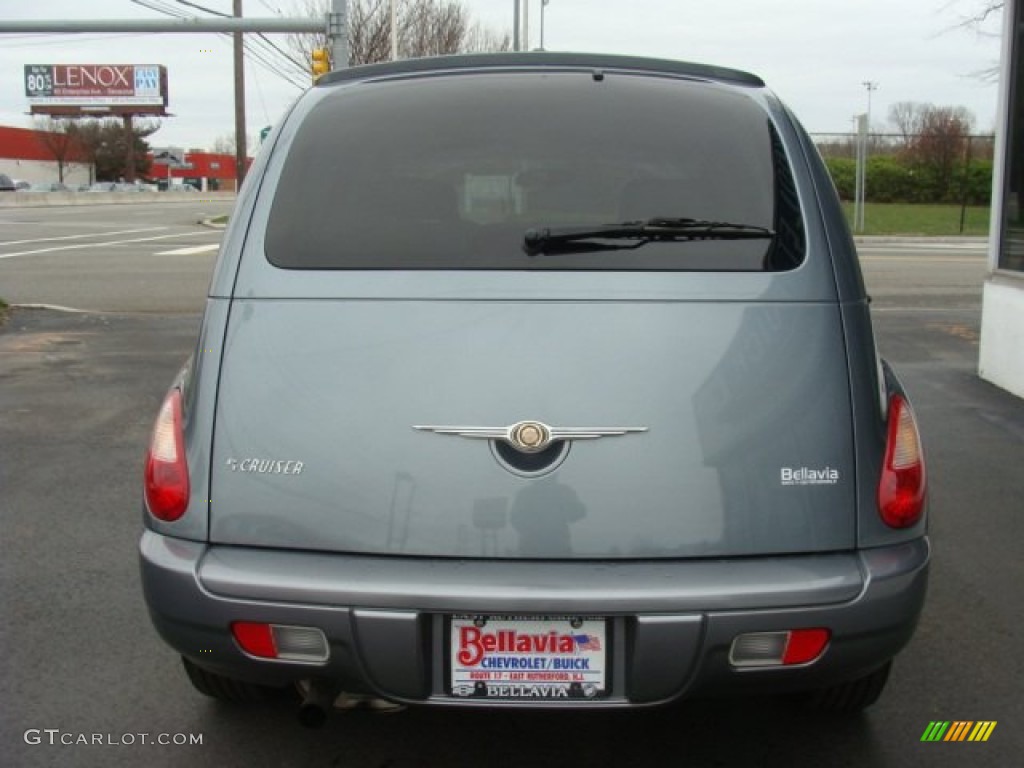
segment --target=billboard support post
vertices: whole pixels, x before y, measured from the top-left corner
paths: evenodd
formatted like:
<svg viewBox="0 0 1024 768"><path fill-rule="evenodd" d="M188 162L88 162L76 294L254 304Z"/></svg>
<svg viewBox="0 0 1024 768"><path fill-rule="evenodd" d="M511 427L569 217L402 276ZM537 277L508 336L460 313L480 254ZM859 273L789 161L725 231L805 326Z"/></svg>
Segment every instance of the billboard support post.
<svg viewBox="0 0 1024 768"><path fill-rule="evenodd" d="M136 180L134 134L133 131L133 117L132 113L125 113L123 116L123 123L126 147L125 152L125 181L129 183L134 184Z"/></svg>

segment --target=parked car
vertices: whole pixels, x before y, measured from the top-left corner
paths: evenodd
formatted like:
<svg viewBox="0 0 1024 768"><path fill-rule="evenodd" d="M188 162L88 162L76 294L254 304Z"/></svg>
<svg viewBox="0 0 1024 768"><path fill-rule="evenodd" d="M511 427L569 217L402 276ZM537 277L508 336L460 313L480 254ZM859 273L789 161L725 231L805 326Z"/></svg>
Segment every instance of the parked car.
<svg viewBox="0 0 1024 768"><path fill-rule="evenodd" d="M160 408L146 462L141 577L152 620L201 693L241 701L286 687L302 691L301 720L314 725L338 702L485 706L632 707L703 695L795 692L817 710L856 712L878 699L894 658L911 638L925 597L929 559L925 466L913 409L896 375L878 356L856 251L825 167L793 115L754 74L698 64L597 55L534 53L409 60L332 72L301 98L257 158L226 229L196 348Z"/></svg>
<svg viewBox="0 0 1024 768"><path fill-rule="evenodd" d="M119 182L115 184L115 191L124 192L144 192L157 191L157 186L148 184L141 181L137 181L133 182Z"/></svg>
<svg viewBox="0 0 1024 768"><path fill-rule="evenodd" d="M12 178L5 174L0 173L0 191L15 191L16 187L14 182Z"/></svg>
<svg viewBox="0 0 1024 768"><path fill-rule="evenodd" d="M53 181L51 182L38 182L31 185L30 186L28 191L35 192L67 192L71 190L63 183L58 181Z"/></svg>
<svg viewBox="0 0 1024 768"><path fill-rule="evenodd" d="M84 191L92 193L103 193L114 192L118 190L118 184L115 182L95 182L87 187Z"/></svg>

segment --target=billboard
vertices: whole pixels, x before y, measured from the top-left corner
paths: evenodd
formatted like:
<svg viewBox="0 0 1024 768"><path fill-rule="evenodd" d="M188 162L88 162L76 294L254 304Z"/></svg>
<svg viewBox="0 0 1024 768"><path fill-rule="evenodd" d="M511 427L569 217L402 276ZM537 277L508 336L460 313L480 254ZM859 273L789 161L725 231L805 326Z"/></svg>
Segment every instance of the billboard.
<svg viewBox="0 0 1024 768"><path fill-rule="evenodd" d="M163 114L167 104L167 70L163 65L73 64L24 65L25 92L33 113L103 112Z"/></svg>

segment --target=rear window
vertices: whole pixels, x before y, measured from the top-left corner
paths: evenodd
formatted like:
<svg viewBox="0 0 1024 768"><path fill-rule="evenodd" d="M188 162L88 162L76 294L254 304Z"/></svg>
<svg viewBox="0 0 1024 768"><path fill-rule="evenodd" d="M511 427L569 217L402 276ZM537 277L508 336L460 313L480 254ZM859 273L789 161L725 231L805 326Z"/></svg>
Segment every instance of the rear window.
<svg viewBox="0 0 1024 768"><path fill-rule="evenodd" d="M271 264L288 269L640 270L771 271L799 266L804 251L799 205L782 146L763 108L741 92L716 84L612 72L600 79L587 72L527 72L427 76L338 87L309 112L295 135L275 191L266 238L266 254ZM766 239L638 242L618 239L589 239L575 251L530 255L523 249L526 231L603 226L660 217L701 219L772 229L777 236Z"/></svg>

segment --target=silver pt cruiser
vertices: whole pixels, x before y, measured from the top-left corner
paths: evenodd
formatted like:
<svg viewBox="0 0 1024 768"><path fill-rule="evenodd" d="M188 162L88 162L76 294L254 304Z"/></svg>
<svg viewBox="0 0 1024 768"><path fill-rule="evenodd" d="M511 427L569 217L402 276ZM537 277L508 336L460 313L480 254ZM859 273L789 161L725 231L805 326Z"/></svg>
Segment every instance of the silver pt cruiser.
<svg viewBox="0 0 1024 768"><path fill-rule="evenodd" d="M797 692L818 708L850 713L876 701L893 660L912 635L925 595L929 558L924 460L913 411L896 376L877 355L860 267L833 186L812 144L789 110L753 74L688 63L595 55L532 53L413 60L333 72L298 100L262 151L242 190L221 247L196 348L160 409L146 463L141 576L152 620L201 693L228 700L251 700L277 688L301 691L303 721L315 725L335 703L602 708L650 705L703 694Z"/></svg>

